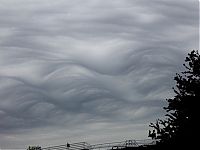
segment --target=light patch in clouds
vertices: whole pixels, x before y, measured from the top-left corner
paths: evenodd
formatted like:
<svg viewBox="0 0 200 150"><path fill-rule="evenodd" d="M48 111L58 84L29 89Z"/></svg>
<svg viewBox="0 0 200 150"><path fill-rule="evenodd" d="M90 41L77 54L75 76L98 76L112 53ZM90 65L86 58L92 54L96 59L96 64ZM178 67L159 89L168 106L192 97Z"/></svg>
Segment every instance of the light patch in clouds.
<svg viewBox="0 0 200 150"><path fill-rule="evenodd" d="M160 1L156 0L149 1L143 0L117 0L113 1L89 0L72 0L42 0L0 0L0 119L0 148L23 148L29 145L37 145L46 146L50 144L63 144L68 140L72 142L86 141L93 143L122 140L131 138L138 139L143 139L147 137L148 124L164 114L162 107L166 104L165 99L174 95L171 88L174 84L173 77L175 73L183 70L182 64L189 49L199 49L198 27L198 15L199 9L196 1L192 0L173 1L167 0Z"/></svg>

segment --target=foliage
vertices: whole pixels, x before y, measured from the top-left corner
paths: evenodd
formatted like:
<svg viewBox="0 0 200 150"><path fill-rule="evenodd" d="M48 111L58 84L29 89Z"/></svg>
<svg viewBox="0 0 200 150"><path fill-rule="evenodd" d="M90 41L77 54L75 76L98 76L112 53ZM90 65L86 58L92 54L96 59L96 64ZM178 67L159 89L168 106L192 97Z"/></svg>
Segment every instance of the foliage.
<svg viewBox="0 0 200 150"><path fill-rule="evenodd" d="M175 95L172 99L167 99L168 106L163 108L167 111L166 117L164 120L160 119L157 120L156 123L150 123L150 127L154 128L156 131L156 138L161 140L160 141L159 145L176 146L184 145L184 147L190 146L195 143L194 136L197 129L198 131L197 124L198 105L197 101L200 100L200 56L198 51L192 50L188 55L185 60L186 64L183 64L186 70L180 74L176 74L174 78L176 82L176 86L177 87L173 88Z"/></svg>

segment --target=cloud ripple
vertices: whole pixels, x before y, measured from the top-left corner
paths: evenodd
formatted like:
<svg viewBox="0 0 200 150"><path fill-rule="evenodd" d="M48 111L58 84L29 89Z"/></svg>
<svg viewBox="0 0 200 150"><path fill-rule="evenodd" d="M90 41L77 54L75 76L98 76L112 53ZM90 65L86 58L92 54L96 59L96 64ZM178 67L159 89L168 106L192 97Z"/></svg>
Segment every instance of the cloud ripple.
<svg viewBox="0 0 200 150"><path fill-rule="evenodd" d="M173 78L174 74L182 69L181 66L188 49L198 49L198 3L192 0L177 1L165 0L161 1L155 0L148 2L144 0L137 1L126 0L122 1L118 0L112 1L88 0L84 1L78 0L60 0L56 1L50 0L17 0L0 0L0 108L0 145L4 148L22 147L28 144L37 144L44 145L49 143L56 144L63 144L61 139L66 137L73 141L85 140L91 142L98 142L108 140L120 140L124 138L145 138L149 123L159 116L163 116L162 107L165 103L164 99L172 95Z"/></svg>

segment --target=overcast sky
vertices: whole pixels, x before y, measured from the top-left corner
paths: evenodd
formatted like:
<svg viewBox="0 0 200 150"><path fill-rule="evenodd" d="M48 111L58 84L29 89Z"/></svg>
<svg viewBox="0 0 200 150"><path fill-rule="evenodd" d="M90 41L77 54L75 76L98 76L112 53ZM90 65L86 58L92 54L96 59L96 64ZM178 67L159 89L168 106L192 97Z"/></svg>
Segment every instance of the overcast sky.
<svg viewBox="0 0 200 150"><path fill-rule="evenodd" d="M165 112L162 107L166 105L165 99L173 96L172 88L175 84L173 78L176 72L180 72L183 68L184 59L189 50L198 49L199 17L198 0L0 0L0 148L25 148L29 145L35 145L46 146L76 142L86 141L92 144L110 141L118 141L128 139L147 139L149 122L154 122L159 117L163 117Z"/></svg>

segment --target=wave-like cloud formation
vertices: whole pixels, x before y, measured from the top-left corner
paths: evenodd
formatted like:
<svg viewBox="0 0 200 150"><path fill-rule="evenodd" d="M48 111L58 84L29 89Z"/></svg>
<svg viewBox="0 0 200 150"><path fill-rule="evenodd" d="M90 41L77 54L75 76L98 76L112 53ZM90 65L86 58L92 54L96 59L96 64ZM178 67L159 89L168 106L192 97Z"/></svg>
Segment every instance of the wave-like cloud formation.
<svg viewBox="0 0 200 150"><path fill-rule="evenodd" d="M22 147L31 144L41 145L50 144L64 144L66 136L69 140L79 141L84 140L92 142L105 142L105 140L120 140L124 138L146 138L148 123L163 114L164 99L172 95L173 77L175 73L181 70L181 66L188 49L198 49L198 3L193 0L183 0L179 1L165 0L161 1L157 0L148 1L142 0L109 0L105 1L99 0L41 0L0 0L0 119L0 147L5 148Z"/></svg>

